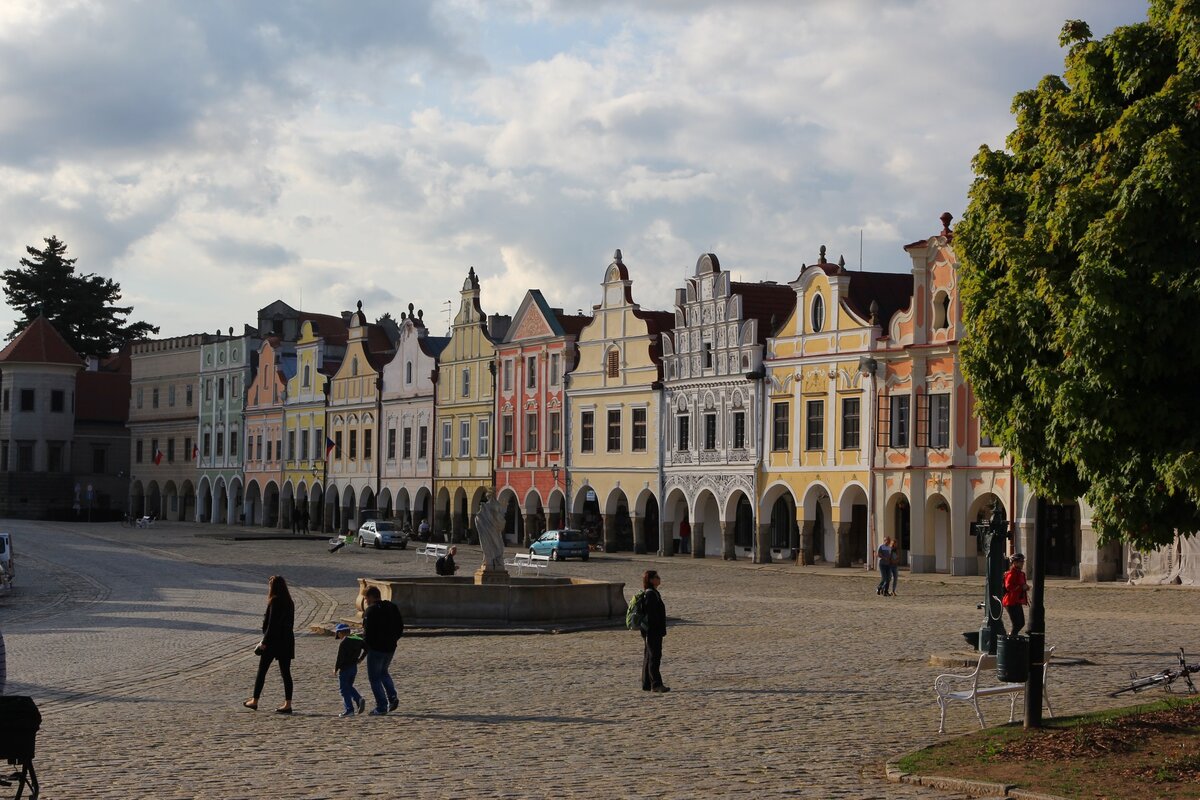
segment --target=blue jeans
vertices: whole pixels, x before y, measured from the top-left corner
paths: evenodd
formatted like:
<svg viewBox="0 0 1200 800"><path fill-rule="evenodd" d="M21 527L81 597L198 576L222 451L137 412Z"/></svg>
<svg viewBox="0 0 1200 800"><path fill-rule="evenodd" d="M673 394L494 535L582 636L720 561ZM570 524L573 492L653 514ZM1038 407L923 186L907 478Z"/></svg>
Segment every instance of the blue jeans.
<svg viewBox="0 0 1200 800"><path fill-rule="evenodd" d="M881 578L880 582L877 585L877 594L887 590L890 576L891 565L881 562L878 565Z"/></svg>
<svg viewBox="0 0 1200 800"><path fill-rule="evenodd" d="M338 674L339 686L339 690L344 702L346 712L352 712L355 706L362 698L360 694L353 685L356 678L358 669L356 664L341 669Z"/></svg>
<svg viewBox="0 0 1200 800"><path fill-rule="evenodd" d="M388 671L394 652L390 653L381 651L368 650L366 659L368 678L376 704L376 710L380 712L387 712L389 701L397 700L397 694L391 677Z"/></svg>
<svg viewBox="0 0 1200 800"><path fill-rule="evenodd" d="M898 581L898 564L893 564L888 567L891 581L891 591L894 595L896 588Z"/></svg>

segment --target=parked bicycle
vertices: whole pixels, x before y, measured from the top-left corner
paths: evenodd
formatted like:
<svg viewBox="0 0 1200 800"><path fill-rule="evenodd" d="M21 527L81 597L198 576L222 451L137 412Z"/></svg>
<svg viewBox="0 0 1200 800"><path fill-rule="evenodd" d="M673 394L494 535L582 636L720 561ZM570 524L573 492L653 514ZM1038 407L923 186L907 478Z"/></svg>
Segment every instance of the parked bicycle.
<svg viewBox="0 0 1200 800"><path fill-rule="evenodd" d="M1162 686L1166 691L1171 692L1171 687L1173 683L1181 678L1185 681L1188 693L1196 693L1197 689L1191 677L1192 674L1200 673L1200 664L1187 665L1184 650L1180 648L1178 656L1178 668L1168 668L1152 675L1139 678L1135 671L1130 672L1130 685L1110 693L1109 697L1115 697L1127 693L1138 693L1157 686Z"/></svg>

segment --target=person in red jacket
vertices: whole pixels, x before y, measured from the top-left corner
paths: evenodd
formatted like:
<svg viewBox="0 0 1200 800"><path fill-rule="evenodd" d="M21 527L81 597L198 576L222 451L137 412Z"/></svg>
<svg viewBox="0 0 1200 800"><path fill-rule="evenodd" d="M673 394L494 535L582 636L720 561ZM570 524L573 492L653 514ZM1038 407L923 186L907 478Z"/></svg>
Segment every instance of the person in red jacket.
<svg viewBox="0 0 1200 800"><path fill-rule="evenodd" d="M1025 616L1023 607L1028 604L1028 586L1024 570L1025 558L1023 554L1017 553L1010 558L1010 566L1004 577L1004 594L1001 605L1007 610L1011 623L1010 635L1017 636L1025 624Z"/></svg>

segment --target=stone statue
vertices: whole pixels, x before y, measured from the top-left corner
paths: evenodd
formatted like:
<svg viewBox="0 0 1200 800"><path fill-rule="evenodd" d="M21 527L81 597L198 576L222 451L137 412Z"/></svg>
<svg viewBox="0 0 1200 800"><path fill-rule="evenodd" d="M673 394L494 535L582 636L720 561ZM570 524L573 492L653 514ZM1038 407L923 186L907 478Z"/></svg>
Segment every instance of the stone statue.
<svg viewBox="0 0 1200 800"><path fill-rule="evenodd" d="M488 497L481 505L474 519L475 526L484 555L483 569L487 570L506 571L504 564L504 541L503 537L505 521L504 512L499 503Z"/></svg>

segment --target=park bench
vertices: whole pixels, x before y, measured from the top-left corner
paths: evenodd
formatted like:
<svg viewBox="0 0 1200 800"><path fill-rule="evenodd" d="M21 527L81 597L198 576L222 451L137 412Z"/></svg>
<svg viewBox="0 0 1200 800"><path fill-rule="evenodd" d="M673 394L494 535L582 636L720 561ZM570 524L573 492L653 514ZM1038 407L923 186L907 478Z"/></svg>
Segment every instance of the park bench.
<svg viewBox="0 0 1200 800"><path fill-rule="evenodd" d="M449 551L449 545L429 543L417 548L416 553L419 556L423 556L427 558L436 559L448 555Z"/></svg>
<svg viewBox="0 0 1200 800"><path fill-rule="evenodd" d="M548 567L550 560L549 555L539 555L528 553L516 553L510 560L505 561L505 565L516 569L519 576L527 569L538 571L544 570Z"/></svg>
<svg viewBox="0 0 1200 800"><path fill-rule="evenodd" d="M935 680L934 687L940 709L939 733L943 733L947 706L952 700L972 705L982 728L986 727L979 703L979 698L1011 694L1009 723L1014 721L1017 696L1025 691L1026 683L998 683L994 685L981 685L981 679L994 675L996 655L980 654L975 671L967 675L951 674L939 675ZM1047 688L1048 670L1055 648L1051 646L1046 653L1043 671L1043 697L1052 717L1053 713Z"/></svg>

